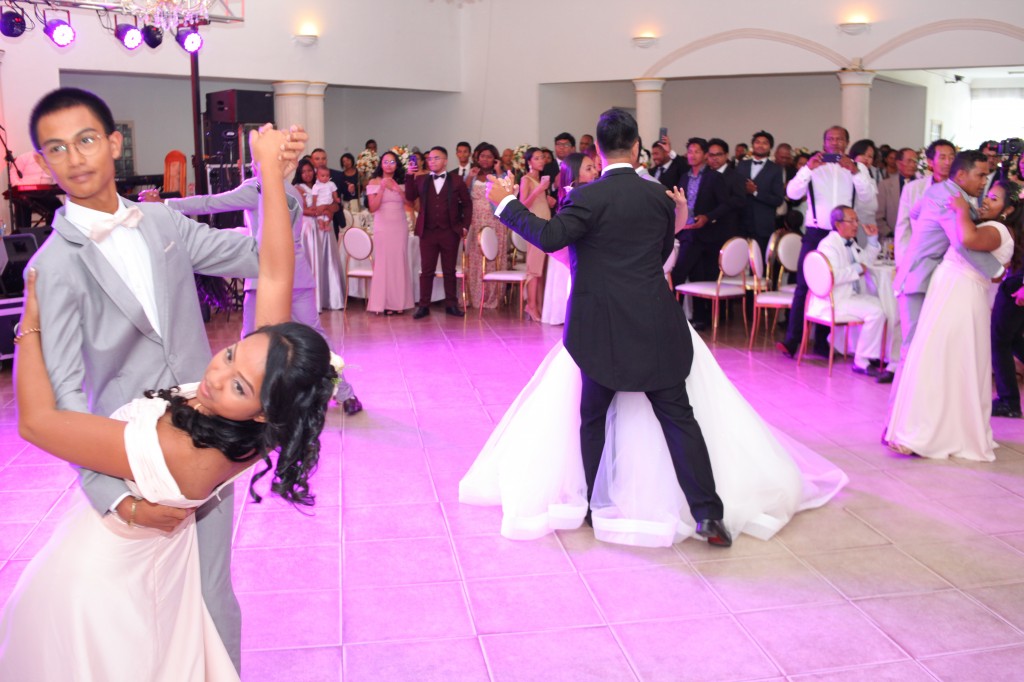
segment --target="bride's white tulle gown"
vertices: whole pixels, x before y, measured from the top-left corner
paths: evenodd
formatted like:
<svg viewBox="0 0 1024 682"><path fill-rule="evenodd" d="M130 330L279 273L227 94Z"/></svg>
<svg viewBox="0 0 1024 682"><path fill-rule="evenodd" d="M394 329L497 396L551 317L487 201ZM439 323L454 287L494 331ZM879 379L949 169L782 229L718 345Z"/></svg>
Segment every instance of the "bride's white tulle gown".
<svg viewBox="0 0 1024 682"><path fill-rule="evenodd" d="M587 511L586 486L579 445L581 375L578 368L560 342L552 349L502 419L458 487L460 502L478 505L502 505L502 536L514 539L534 539L555 530L579 528ZM689 397L709 450L718 492L724 504L724 523L735 538L741 532L766 541L781 529L796 512L824 505L848 482L848 476L831 462L764 422L725 375L704 342L691 328L695 358L686 384ZM591 503L595 537L607 542L650 547L667 546L694 535L695 525L678 484L663 433L645 394L618 392L608 413L608 436Z"/></svg>

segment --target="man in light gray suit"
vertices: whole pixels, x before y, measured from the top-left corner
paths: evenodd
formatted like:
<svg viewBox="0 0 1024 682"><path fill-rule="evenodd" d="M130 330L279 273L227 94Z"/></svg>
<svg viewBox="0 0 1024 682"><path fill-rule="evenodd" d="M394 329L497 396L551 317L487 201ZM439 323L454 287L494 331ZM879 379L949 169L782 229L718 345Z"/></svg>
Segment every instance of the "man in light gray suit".
<svg viewBox="0 0 1024 682"><path fill-rule="evenodd" d="M294 186L286 183L285 187L293 229L293 239L295 254L295 269L292 302L292 314L293 320L310 326L330 343L320 320L318 304L316 300L314 275L302 244L303 216L303 198ZM226 212L245 211L253 237L259 242L262 222L259 180L254 177L245 180L236 188L214 195L200 195L182 198L171 198L164 201L167 206L188 215L201 215ZM242 333L243 338L255 330L255 299L257 278L248 278L245 282ZM342 406L346 414L353 415L359 413L363 408L352 387L339 371L339 381L335 398ZM139 194L142 201L159 201L159 194L153 189Z"/></svg>
<svg viewBox="0 0 1024 682"><path fill-rule="evenodd" d="M988 163L984 155L976 150L958 153L950 170L950 179L931 185L911 211L913 229L906 255L897 268L894 284L899 303L900 320L903 337L900 355L902 367L913 338L932 274L952 243L971 265L990 280L1002 275L1004 268L991 253L972 251L963 247L956 235L955 214L948 206L950 197L963 196L971 207L971 217L977 221L977 213L971 198L979 197L985 186ZM890 398L895 395L901 373L898 369Z"/></svg>
<svg viewBox="0 0 1024 682"><path fill-rule="evenodd" d="M47 94L35 106L30 121L30 133L41 164L45 163L67 196L67 204L54 215L53 233L29 264L39 272L37 283L46 364L59 408L107 415L150 389L169 387L201 378L211 357L194 282L194 273L254 277L258 271L256 240L233 232L213 230L159 204L135 204L117 195L113 161L120 156L122 140L107 104L92 93L67 87ZM230 486L196 512L203 598L235 666L240 669L240 610L231 585L230 554L234 489ZM125 522L170 531L189 513L131 497L123 480L80 469L80 484L98 514L115 513Z"/></svg>

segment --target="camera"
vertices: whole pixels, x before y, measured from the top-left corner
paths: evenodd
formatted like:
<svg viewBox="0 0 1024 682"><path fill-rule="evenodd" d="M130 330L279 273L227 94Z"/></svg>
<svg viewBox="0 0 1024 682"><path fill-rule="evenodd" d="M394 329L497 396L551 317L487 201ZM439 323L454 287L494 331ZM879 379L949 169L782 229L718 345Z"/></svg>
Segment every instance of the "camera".
<svg viewBox="0 0 1024 682"><path fill-rule="evenodd" d="M1024 149L1024 140L1017 138L1009 138L1000 142L998 148L998 153L1001 155L1020 155Z"/></svg>

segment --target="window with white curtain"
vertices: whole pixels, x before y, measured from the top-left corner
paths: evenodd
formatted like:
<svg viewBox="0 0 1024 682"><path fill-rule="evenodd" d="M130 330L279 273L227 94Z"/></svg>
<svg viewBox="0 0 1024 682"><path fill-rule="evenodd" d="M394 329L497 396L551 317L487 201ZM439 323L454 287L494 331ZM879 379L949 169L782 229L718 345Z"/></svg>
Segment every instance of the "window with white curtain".
<svg viewBox="0 0 1024 682"><path fill-rule="evenodd" d="M965 141L967 148L976 148L981 142L992 139L998 141L1009 138L1024 138L1024 88L980 88L971 90L971 125L969 138Z"/></svg>

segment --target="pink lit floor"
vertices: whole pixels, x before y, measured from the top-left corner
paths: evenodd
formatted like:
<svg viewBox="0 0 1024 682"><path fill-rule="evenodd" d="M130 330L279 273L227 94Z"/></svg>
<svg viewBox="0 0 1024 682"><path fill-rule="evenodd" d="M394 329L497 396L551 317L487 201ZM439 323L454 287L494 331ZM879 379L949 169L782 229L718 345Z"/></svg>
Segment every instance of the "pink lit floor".
<svg viewBox="0 0 1024 682"><path fill-rule="evenodd" d="M692 539L667 549L642 550L597 543L587 528L530 542L511 542L498 535L500 510L459 505L457 482L508 405L562 330L520 321L502 310L453 320L436 308L427 320L367 316L358 302L345 334L340 312L323 315L367 411L352 418L333 407L323 437L323 462L313 482L319 503L308 517L271 498L255 506L238 486L233 580L243 608L244 680L783 680L1019 680L1024 669L1024 420L995 419L998 460L990 465L926 461L896 456L878 444L888 389L851 373L849 361L839 361L830 380L820 358L798 367L764 341L748 354L741 324L734 316L714 352L728 374L764 417L836 462L850 475L851 485L825 508L800 514L770 543L742 538L729 550L713 550ZM27 562L47 538L76 488L71 469L18 440L9 366L0 373L0 604ZM209 327L215 348L236 336L237 316L227 323L218 317Z"/></svg>

